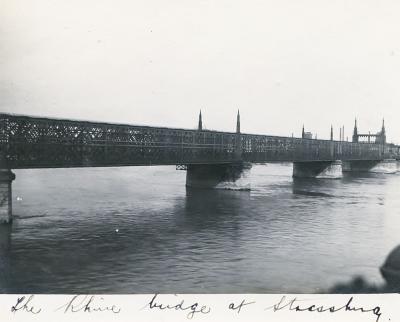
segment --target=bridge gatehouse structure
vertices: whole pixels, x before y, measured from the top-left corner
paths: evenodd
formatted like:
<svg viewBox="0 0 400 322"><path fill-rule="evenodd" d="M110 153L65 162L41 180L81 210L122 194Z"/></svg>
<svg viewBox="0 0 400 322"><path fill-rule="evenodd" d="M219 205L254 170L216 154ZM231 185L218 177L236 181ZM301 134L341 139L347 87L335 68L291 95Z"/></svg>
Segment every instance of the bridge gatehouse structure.
<svg viewBox="0 0 400 322"><path fill-rule="evenodd" d="M0 222L12 222L12 182L15 178L12 169L130 166L173 165L187 170L186 183L187 187L213 187L222 181L235 181L248 164L270 162L293 162L293 177L315 177L332 165L341 165L344 171L367 171L381 162L398 159L400 155L399 146L386 143L386 133L383 141L381 133L373 142L359 142L358 135L356 142L334 141L332 131L330 140L263 135L240 133L240 115L238 111L235 132L214 131L203 129L201 111L197 129L183 129L132 125L26 116L0 113Z"/></svg>

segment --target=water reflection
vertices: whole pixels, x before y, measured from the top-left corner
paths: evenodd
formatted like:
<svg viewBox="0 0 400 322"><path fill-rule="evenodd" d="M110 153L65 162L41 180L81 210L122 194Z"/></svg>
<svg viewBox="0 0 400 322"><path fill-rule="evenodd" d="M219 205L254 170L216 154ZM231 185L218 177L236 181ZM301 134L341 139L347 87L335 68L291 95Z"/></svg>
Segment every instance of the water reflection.
<svg viewBox="0 0 400 322"><path fill-rule="evenodd" d="M180 213L184 216L186 227L180 227L185 230L188 227L194 230L208 229L212 226L212 229L223 229L229 227L230 229L238 227L238 215L243 212L243 200L249 200L250 196L250 191L230 191L220 190L198 189L187 188L186 193L186 197L184 200L184 208L177 212Z"/></svg>
<svg viewBox="0 0 400 322"><path fill-rule="evenodd" d="M327 179L305 178L293 178L292 189L294 195L310 196L315 197L334 197L334 195L323 191L330 191L335 188L337 184L336 180L332 179Z"/></svg>

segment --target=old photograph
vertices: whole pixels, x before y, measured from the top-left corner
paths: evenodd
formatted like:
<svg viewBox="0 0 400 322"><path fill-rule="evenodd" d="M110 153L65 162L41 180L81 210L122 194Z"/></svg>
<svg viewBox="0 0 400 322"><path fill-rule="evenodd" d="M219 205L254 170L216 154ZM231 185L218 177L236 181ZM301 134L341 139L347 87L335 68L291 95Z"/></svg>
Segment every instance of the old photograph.
<svg viewBox="0 0 400 322"><path fill-rule="evenodd" d="M302 1L114 0L2 0L0 7L0 294L51 294L254 293L258 294L291 293L318 294L389 293L400 292L400 124L400 2L306 0Z"/></svg>

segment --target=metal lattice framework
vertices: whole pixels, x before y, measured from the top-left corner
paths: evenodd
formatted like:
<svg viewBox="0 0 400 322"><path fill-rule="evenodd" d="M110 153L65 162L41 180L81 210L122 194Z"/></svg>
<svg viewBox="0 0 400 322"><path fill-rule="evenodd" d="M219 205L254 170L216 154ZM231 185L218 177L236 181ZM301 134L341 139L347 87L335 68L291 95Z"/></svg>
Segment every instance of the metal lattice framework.
<svg viewBox="0 0 400 322"><path fill-rule="evenodd" d="M399 146L387 144L383 145L379 144L357 143L247 134L213 131L180 129L103 123L34 117L8 114L0 114L0 154L2 166L12 169L25 168L76 167L144 165L173 165L229 163L241 161L252 162L283 161L319 161L342 160L380 160L390 158L399 158Z"/></svg>

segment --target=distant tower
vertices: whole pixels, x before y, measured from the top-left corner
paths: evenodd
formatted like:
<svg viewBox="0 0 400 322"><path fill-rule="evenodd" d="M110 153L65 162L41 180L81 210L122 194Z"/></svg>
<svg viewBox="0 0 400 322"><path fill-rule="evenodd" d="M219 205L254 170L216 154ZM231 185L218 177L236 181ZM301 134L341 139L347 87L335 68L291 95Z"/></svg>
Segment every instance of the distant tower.
<svg viewBox="0 0 400 322"><path fill-rule="evenodd" d="M201 131L202 131L202 114L200 109L199 117L198 126L198 130Z"/></svg>
<svg viewBox="0 0 400 322"><path fill-rule="evenodd" d="M330 139L332 142L333 140L333 126L331 125Z"/></svg>
<svg viewBox="0 0 400 322"><path fill-rule="evenodd" d="M302 137L304 140L305 136L305 132L304 125L303 123L302 132Z"/></svg>
<svg viewBox="0 0 400 322"><path fill-rule="evenodd" d="M353 139L352 141L357 143L358 141L358 136L357 123L357 119L355 119L355 124L353 134Z"/></svg>
<svg viewBox="0 0 400 322"><path fill-rule="evenodd" d="M238 108L237 116L237 120L236 133L240 133L240 113Z"/></svg>
<svg viewBox="0 0 400 322"><path fill-rule="evenodd" d="M385 126L385 122L383 118L383 120L381 134L381 143L384 144L386 143L386 137Z"/></svg>

